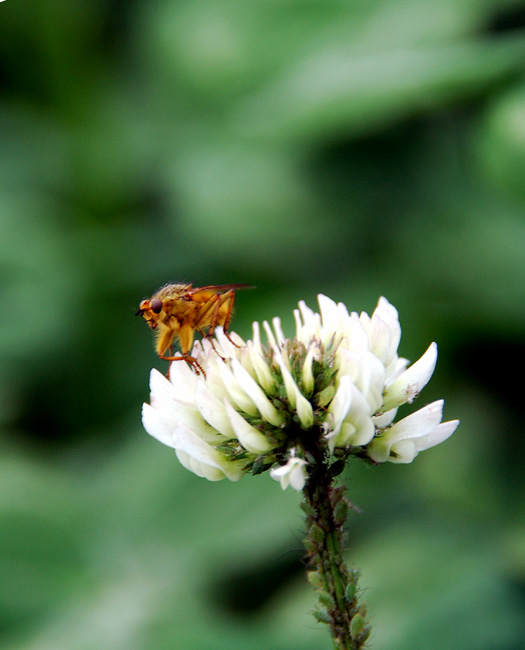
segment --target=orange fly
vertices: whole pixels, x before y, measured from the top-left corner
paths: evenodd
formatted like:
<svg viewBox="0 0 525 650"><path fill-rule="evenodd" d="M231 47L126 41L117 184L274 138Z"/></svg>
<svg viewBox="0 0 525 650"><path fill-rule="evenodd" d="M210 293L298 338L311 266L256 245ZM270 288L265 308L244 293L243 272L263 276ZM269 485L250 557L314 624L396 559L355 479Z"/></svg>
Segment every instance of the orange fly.
<svg viewBox="0 0 525 650"><path fill-rule="evenodd" d="M142 315L156 336L156 351L160 358L169 361L185 360L197 373L205 374L196 359L189 354L192 347L196 331L204 338L212 337L215 327L222 326L225 334L229 339L228 328L232 315L236 289L250 288L250 285L244 284L213 285L195 288L191 284L167 284L162 287L149 299L142 300L135 315ZM178 339L180 346L180 356L173 356L173 343Z"/></svg>

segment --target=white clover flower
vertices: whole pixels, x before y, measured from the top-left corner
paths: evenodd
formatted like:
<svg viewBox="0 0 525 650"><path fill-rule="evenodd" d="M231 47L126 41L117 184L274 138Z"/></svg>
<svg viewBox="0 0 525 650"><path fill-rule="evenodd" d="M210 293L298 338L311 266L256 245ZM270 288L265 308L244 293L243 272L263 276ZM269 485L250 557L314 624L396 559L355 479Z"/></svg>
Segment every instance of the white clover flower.
<svg viewBox="0 0 525 650"><path fill-rule="evenodd" d="M419 452L432 447L444 441L452 435L459 423L457 420L441 423L444 401L439 400L404 418L373 439L367 449L367 453L371 459L378 463L388 461L399 463L410 463L416 457Z"/></svg>
<svg viewBox="0 0 525 650"><path fill-rule="evenodd" d="M295 450L292 450L291 455L286 464L270 469L270 476L275 480L279 481L283 490L290 486L298 491L302 490L306 481L306 471L305 467L307 463L304 459L295 456Z"/></svg>
<svg viewBox="0 0 525 650"><path fill-rule="evenodd" d="M313 443L336 457L353 455L375 462L411 462L419 452L442 442L453 433L459 421L441 423L443 401L435 402L392 425L399 407L414 400L431 377L437 360L437 346L433 342L420 359L411 365L397 354L401 333L397 310L383 297L372 314L349 312L344 305L319 294L319 313L314 312L301 301L294 313L296 328L295 338L286 338L278 318L263 323L267 343L262 344L259 323L253 323L253 339L245 343L235 332L226 336L221 328L216 328L213 343L206 339L195 344L192 355L205 373L197 374L185 363L177 361L170 365L169 380L154 369L151 374L151 402L143 406L143 421L146 431L165 444L174 448L181 463L196 474L212 480L237 480L248 471L256 474L273 467L271 474L283 487L303 488L308 472L308 454L302 452Z"/></svg>

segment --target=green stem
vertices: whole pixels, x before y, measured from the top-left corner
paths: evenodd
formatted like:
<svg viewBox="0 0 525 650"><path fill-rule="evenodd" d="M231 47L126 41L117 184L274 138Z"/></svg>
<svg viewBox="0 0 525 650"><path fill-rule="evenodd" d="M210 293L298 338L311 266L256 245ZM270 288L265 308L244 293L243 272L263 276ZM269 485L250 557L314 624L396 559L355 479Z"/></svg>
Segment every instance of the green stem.
<svg viewBox="0 0 525 650"><path fill-rule="evenodd" d="M344 541L343 529L348 509L344 486L335 487L326 449L319 448L319 438L310 445L304 444L305 455L309 460L309 476L303 491L304 499L302 507L306 514L306 533L305 543L309 571L308 576L311 583L316 589L319 597L319 605L314 614L318 620L329 625L333 640L335 650L362 650L370 633L370 627L365 621L366 607L358 603L357 592L358 572L347 568L343 557Z"/></svg>

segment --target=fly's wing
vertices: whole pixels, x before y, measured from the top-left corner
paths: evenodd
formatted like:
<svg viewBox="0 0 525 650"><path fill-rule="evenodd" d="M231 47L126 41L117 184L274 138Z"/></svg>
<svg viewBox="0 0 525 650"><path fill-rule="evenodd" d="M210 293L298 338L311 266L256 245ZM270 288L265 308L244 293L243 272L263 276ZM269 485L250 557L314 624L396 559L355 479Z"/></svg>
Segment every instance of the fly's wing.
<svg viewBox="0 0 525 650"><path fill-rule="evenodd" d="M212 285L200 287L191 288L191 284L186 294L194 295L200 292L211 291L216 293L220 293L225 292L229 290L248 289L255 288L254 286L246 283L240 283L236 284Z"/></svg>

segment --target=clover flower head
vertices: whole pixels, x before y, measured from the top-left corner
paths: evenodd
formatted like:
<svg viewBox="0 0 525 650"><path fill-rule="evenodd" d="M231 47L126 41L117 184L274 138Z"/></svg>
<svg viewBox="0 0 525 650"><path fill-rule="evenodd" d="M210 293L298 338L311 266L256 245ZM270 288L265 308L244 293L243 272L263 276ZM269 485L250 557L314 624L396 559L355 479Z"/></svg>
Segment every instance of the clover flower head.
<svg viewBox="0 0 525 650"><path fill-rule="evenodd" d="M207 339L195 344L192 354L204 372L198 375L187 365L178 361L170 364L169 379L153 369L150 378L151 401L143 406L143 423L148 433L175 450L181 464L196 474L211 480L229 479L235 481L248 472L256 474L271 469L271 477L300 491L308 477L308 454L304 451L312 442L334 457L356 456L372 462L411 462L419 452L442 442L453 433L458 424L457 420L441 423L443 402L435 402L394 423L398 407L414 401L433 373L437 358L437 346L433 342L420 359L411 365L397 354L401 333L397 311L385 298L381 298L372 314L349 312L343 304L319 294L319 312L314 312L302 300L294 313L296 329L294 338L285 337L279 317L263 324L266 342L262 342L259 323L253 323L253 338L245 342L237 333L226 334L216 327L213 342Z"/></svg>

